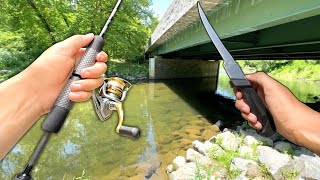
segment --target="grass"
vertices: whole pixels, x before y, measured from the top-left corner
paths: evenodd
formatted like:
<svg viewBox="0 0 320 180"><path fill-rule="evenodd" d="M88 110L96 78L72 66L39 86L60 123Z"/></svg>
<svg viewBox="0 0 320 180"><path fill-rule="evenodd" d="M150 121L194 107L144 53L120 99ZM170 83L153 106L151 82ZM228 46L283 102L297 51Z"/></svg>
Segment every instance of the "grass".
<svg viewBox="0 0 320 180"><path fill-rule="evenodd" d="M260 172L262 177L268 180L273 180L272 174L269 172L269 167L263 164L261 164L259 165L260 169Z"/></svg>
<svg viewBox="0 0 320 180"><path fill-rule="evenodd" d="M291 170L289 171L282 171L282 175L283 175L285 180L293 180L297 179L297 178L299 174L300 173L296 170Z"/></svg>

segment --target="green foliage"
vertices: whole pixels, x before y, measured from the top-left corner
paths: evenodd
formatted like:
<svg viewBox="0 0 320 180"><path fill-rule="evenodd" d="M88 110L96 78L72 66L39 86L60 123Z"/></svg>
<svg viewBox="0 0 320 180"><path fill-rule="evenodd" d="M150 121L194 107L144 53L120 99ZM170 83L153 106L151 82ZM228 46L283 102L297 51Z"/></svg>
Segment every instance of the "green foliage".
<svg viewBox="0 0 320 180"><path fill-rule="evenodd" d="M313 80L320 80L320 72L319 74L320 68L320 60L293 60L291 64L286 66L280 67L279 68L272 71L271 70L271 74L277 77L288 78L300 79Z"/></svg>
<svg viewBox="0 0 320 180"><path fill-rule="evenodd" d="M259 71L269 72L282 66L292 63L292 61L288 60L265 60L257 61L251 60L249 61L244 61L244 66L254 67L255 68Z"/></svg>
<svg viewBox="0 0 320 180"><path fill-rule="evenodd" d="M47 0L37 1L33 0L17 1L3 0L0 4L0 18L2 25L0 32L1 51L0 58L0 70L6 69L11 70L19 67L19 70L23 69L25 65L29 64L41 54L46 49L52 45L75 34L86 34L90 32L99 34L114 6L118 0L105 1L101 0L92 1L90 0L63 0L55 1ZM145 46L154 28L156 27L158 20L150 9L151 4L151 0L128 0L123 1L106 35L104 49L111 57L119 59L125 59L128 61L136 63L144 63L143 55ZM10 55L2 54L9 52Z"/></svg>
<svg viewBox="0 0 320 180"><path fill-rule="evenodd" d="M269 168L269 167L264 164L260 164L259 166L260 168L260 172L262 177L268 180L273 180L272 174L270 173Z"/></svg>
<svg viewBox="0 0 320 180"><path fill-rule="evenodd" d="M296 180L299 174L299 171L295 170L291 170L287 171L283 170L281 172L284 177L285 180Z"/></svg>

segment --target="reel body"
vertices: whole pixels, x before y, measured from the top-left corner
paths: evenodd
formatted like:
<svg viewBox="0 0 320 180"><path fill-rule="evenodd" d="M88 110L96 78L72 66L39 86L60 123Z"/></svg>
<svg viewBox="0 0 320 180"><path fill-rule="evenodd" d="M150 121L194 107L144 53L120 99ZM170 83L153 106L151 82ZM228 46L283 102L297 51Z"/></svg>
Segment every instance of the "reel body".
<svg viewBox="0 0 320 180"><path fill-rule="evenodd" d="M140 129L133 127L123 126L124 113L122 104L126 97L127 92L129 91L132 86L131 83L121 78L115 77L110 78L105 78L105 82L98 90L94 90L92 98L93 98L94 106L96 112L98 116L101 121L105 121L109 119L114 111L118 111L118 118L119 122L116 131L118 134L123 135L130 137L134 139L138 138L140 135Z"/></svg>

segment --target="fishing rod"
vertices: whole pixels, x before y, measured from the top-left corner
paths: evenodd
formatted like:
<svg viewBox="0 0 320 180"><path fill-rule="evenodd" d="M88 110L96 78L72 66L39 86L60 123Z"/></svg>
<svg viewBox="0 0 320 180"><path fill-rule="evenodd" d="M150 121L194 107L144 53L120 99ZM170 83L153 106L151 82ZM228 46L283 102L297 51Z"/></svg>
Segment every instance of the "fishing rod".
<svg viewBox="0 0 320 180"><path fill-rule="evenodd" d="M68 82L60 94L51 110L42 125L42 129L44 130L44 134L33 153L26 166L24 170L21 174L15 176L13 180L31 180L32 178L31 174L32 170L40 156L48 141L52 133L58 133L63 125L65 120L69 113L74 103L73 101L69 100L70 86L72 82L82 79L80 74L82 70L93 65L96 61L96 57L98 53L102 50L104 43L104 37L110 24L120 5L121 0L118 1L108 19L101 32L99 36L96 35L93 40L86 49L86 51L80 60L80 62L71 76ZM130 137L135 138L139 137L140 133L139 129L134 127L122 126L123 116L122 103L129 88L124 89L125 85L122 84L123 80L119 78L116 78L107 83L111 84L107 89L100 88L104 91L105 96L101 97L101 100L106 102L109 97L108 103L115 104L116 108L110 110L118 110L119 116L119 123L116 132L121 135L125 135ZM109 108L102 108L101 111L107 111ZM96 105L95 108L100 119L101 118L99 114ZM109 117L102 117L107 119ZM114 83L115 81L120 83ZM98 102L95 99L94 102ZM104 84L107 84L105 81Z"/></svg>

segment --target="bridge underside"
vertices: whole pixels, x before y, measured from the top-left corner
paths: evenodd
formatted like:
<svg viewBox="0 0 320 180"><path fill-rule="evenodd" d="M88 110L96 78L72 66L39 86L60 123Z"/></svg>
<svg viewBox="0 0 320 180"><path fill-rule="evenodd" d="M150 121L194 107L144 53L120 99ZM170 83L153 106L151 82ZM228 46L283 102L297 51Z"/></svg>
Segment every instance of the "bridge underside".
<svg viewBox="0 0 320 180"><path fill-rule="evenodd" d="M223 42L235 59L309 59L320 59L320 15L276 26L228 38L224 39ZM197 59L221 59L221 57L211 42L208 42L204 44L167 53L161 55L166 58Z"/></svg>
<svg viewBox="0 0 320 180"><path fill-rule="evenodd" d="M235 59L302 59L320 59L320 0L314 0L297 1L287 0L213 0L209 1L205 0L200 0L201 4L206 4L216 2L216 6L207 10L208 17L211 23ZM221 58L205 31L199 19L196 6L193 6L189 11L176 22L177 26L185 21L194 21L183 29L174 25L161 35L160 38L152 38L146 50L146 57L160 56L170 59L183 59L220 60Z"/></svg>

